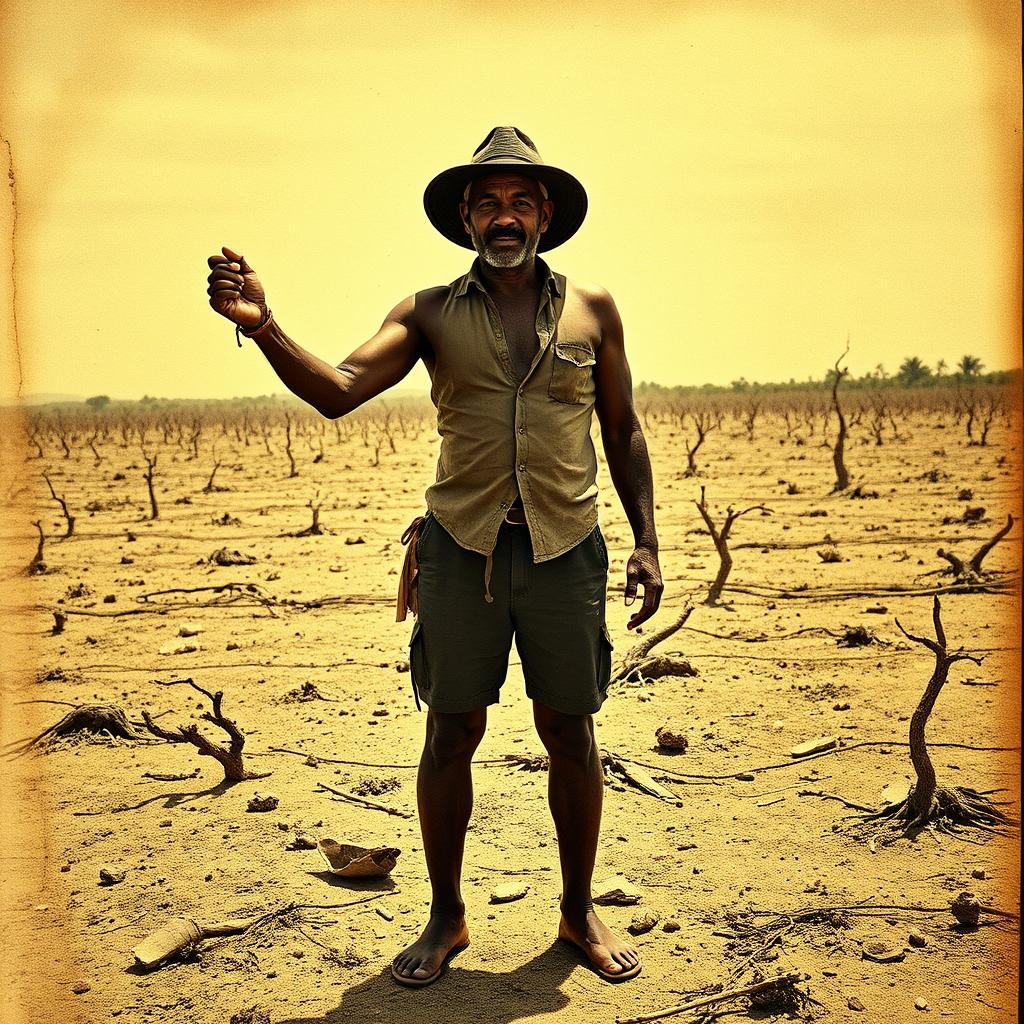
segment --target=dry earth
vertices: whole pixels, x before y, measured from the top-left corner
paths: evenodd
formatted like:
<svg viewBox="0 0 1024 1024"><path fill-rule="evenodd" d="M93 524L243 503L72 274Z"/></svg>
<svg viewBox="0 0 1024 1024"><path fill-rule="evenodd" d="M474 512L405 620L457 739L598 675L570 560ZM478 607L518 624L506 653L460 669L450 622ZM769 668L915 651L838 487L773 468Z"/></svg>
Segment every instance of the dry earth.
<svg viewBox="0 0 1024 1024"><path fill-rule="evenodd" d="M688 657L700 674L616 687L595 722L603 748L643 763L680 798L677 806L615 782L607 787L597 878L621 873L641 891L640 907L607 906L601 913L618 930L645 909L661 921L638 939L644 973L620 987L601 982L555 935L560 876L543 772L515 770L503 755L541 755L515 654L480 752L463 884L473 942L435 986L409 991L392 982L387 965L423 926L429 896L417 821L333 798L316 784L369 791L380 804L411 813L425 716L415 710L406 664L411 621L393 621L401 536L433 475L437 441L427 420L375 466L357 431L338 444L328 429L323 461L297 443L298 476L289 479L280 427L266 447L218 438L220 492L202 492L213 464L205 437L194 461L185 446L155 445L159 519L150 521L140 450L111 436L97 465L83 443L67 458L50 442L41 460L17 430L5 429L3 741L31 736L70 710L56 702L117 704L135 721L146 708L165 726L196 719L209 703L188 687L156 684L187 677L224 695L224 711L245 730L247 766L272 777L225 787L218 764L185 746L78 738L5 763L3 1021L222 1021L256 1003L276 1022L612 1021L654 1011L730 978L797 969L819 1019L894 1022L928 1017L1001 1024L1016 1019L1017 924L1002 918L963 930L943 908L964 888L1003 911L1019 911L1018 835L920 833L915 839L850 829L849 807L801 791L816 790L875 807L883 784L908 781L907 723L932 669L932 657L896 629L931 635L931 596L875 592L875 588L948 586L938 546L969 554L1020 506L1018 424L997 423L986 447L967 446L961 426L921 412L900 423L902 440L878 446L857 429L847 450L851 474L878 498L831 496L832 457L818 434L797 446L774 420L761 420L752 442L733 420L707 436L698 479L687 479L679 428L666 420L649 424L666 592L656 625L670 622L687 594L701 598L719 563L693 503L703 482L713 514L764 502L775 514L747 514L733 527L734 568L722 607L697 606L686 627L662 646ZM955 665L928 725L939 782L1001 792L1019 816L1019 634L1010 593L954 593L940 599L949 641L985 658ZM353 904L290 916L244 935L206 941L183 958L146 975L133 969L132 946L176 914L208 921L259 915L291 904ZM389 880L347 884L327 873L317 851L288 849L298 832L402 850ZM735 972L765 941L737 939L738 913L863 903L938 909L843 914L796 923L737 976ZM619 656L631 646L621 594L631 538L602 460L600 512L612 559L607 617ZM1019 573L1020 522L984 563L990 570ZM789 757L793 745L828 733L840 737L840 750L806 763ZM62 542L63 520L40 475L44 468L78 517L74 537ZM38 517L47 533L46 573L26 576ZM686 753L660 752L654 730L669 723L689 739ZM491 889L514 880L530 885L525 899L491 906ZM221 546L256 556L254 565L218 567L206 559ZM310 523L309 499L320 489L323 536L286 537ZM847 649L836 642L846 626L866 626L879 642ZM188 622L201 626L189 653L160 654ZM864 945L879 939L905 953L899 962L865 960ZM146 594L227 584L256 584L267 605L246 591ZM280 797L275 812L246 812L256 790ZM290 699L308 682L332 701ZM985 507L983 522L957 523L967 505ZM100 867L126 872L120 884L100 885ZM64 632L51 635L54 609L68 613ZM199 775L170 783L146 776L197 771ZM843 561L822 562L829 535ZM308 610L285 603L324 598L333 602ZM922 949L907 941L914 928L928 940Z"/></svg>

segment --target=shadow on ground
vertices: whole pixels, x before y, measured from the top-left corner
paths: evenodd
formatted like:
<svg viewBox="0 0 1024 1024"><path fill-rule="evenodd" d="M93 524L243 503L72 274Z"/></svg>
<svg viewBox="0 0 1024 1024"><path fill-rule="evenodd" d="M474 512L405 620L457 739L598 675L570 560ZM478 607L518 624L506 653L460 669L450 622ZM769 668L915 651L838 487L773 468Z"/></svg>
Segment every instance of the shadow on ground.
<svg viewBox="0 0 1024 1024"><path fill-rule="evenodd" d="M444 974L431 985L416 989L403 987L392 978L388 963L379 974L345 991L338 1007L323 1016L284 1018L278 1024L419 1024L465 1024L470 1021L491 1024L506 1024L544 1014L554 1013L569 1005L570 997L559 988L580 964L580 958L563 943L557 940L532 960L506 973L460 968L457 961L466 951L452 958Z"/></svg>

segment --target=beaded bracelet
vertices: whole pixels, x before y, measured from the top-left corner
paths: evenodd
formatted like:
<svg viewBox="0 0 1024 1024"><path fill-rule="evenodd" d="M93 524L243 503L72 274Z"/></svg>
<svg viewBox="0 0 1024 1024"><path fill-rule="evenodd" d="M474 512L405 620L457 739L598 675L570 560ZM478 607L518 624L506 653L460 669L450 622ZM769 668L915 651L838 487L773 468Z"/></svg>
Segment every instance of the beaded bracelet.
<svg viewBox="0 0 1024 1024"><path fill-rule="evenodd" d="M239 348L242 344L240 335L244 334L247 338L252 338L266 327L273 319L272 311L268 308L264 319L251 331L247 331L238 324L235 325L236 340Z"/></svg>

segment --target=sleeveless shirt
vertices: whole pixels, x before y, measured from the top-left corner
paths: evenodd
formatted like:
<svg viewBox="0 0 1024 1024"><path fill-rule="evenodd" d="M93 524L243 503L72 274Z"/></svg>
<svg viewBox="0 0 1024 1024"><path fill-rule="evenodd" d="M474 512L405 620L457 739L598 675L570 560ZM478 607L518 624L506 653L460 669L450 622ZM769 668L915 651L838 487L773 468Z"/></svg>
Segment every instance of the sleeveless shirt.
<svg viewBox="0 0 1024 1024"><path fill-rule="evenodd" d="M590 431L595 401L594 370L598 340L579 300L566 295L567 280L538 258L536 264L543 284L535 324L539 347L523 379L516 378L497 307L486 291L475 260L468 273L452 282L443 301L441 332L434 346L431 399L437 410L437 427L441 440L435 481L425 493L427 508L463 548L490 556L505 514L520 493L536 563L558 556L582 541L597 525L597 459Z"/></svg>

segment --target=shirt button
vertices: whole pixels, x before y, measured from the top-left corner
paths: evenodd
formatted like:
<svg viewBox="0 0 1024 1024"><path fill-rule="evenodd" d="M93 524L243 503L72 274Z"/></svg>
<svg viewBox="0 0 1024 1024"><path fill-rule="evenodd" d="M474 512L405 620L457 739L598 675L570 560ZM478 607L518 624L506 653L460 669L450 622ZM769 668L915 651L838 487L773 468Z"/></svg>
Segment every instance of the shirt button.
<svg viewBox="0 0 1024 1024"><path fill-rule="evenodd" d="M525 433L525 427L521 426L518 428L518 432L521 434Z"/></svg>
<svg viewBox="0 0 1024 1024"><path fill-rule="evenodd" d="M519 467L519 471L525 471L525 467L526 468L524 463L520 463L518 469Z"/></svg>

